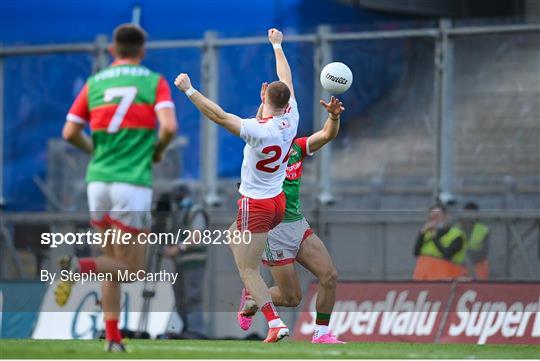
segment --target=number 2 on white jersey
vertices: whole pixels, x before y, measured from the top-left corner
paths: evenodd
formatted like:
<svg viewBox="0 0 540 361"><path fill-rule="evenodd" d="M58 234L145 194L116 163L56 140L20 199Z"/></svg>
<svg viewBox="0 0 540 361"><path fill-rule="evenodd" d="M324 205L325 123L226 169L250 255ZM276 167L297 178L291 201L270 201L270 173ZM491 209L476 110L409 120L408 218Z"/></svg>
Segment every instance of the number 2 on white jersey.
<svg viewBox="0 0 540 361"><path fill-rule="evenodd" d="M274 163L281 158L282 154L282 148L278 145L271 145L263 148L261 152L268 155L268 154L273 153L271 157L257 162L256 167L258 170L269 173L274 173L280 168L279 164ZM292 142L285 157L281 163L287 163L290 155L290 151L293 143ZM270 166L273 162L274 166Z"/></svg>
<svg viewBox="0 0 540 361"><path fill-rule="evenodd" d="M133 86L127 87L115 87L106 89L104 93L104 101L108 103L112 101L116 98L121 98L121 99L111 120L107 128L107 133L116 133L120 128L122 122L129 108L133 102L137 94L137 88Z"/></svg>

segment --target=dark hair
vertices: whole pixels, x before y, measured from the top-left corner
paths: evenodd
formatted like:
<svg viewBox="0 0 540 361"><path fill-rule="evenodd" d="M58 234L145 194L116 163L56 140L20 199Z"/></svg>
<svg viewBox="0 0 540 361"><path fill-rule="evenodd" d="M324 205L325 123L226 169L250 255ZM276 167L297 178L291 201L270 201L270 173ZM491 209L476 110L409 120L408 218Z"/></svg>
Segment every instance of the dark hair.
<svg viewBox="0 0 540 361"><path fill-rule="evenodd" d="M274 81L268 85L266 92L266 97L272 106L276 108L284 108L288 103L290 99L291 93L287 85L280 81Z"/></svg>
<svg viewBox="0 0 540 361"><path fill-rule="evenodd" d="M122 58L133 58L139 56L144 46L146 39L146 32L140 27L133 24L121 24L113 31L114 46L117 57Z"/></svg>
<svg viewBox="0 0 540 361"><path fill-rule="evenodd" d="M445 205L441 203L436 203L432 205L431 205L428 210L431 211L435 209L442 209L440 210L444 213L446 213L447 209Z"/></svg>
<svg viewBox="0 0 540 361"><path fill-rule="evenodd" d="M467 202L464 206L464 210L479 210L479 207L477 203L470 201L472 202Z"/></svg>

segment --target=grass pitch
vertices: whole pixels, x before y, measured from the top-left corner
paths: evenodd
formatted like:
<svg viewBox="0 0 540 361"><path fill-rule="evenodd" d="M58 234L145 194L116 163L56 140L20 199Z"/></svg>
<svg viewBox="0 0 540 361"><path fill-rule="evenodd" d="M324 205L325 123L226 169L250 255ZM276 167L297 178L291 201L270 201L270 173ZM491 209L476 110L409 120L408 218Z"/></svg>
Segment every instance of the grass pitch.
<svg viewBox="0 0 540 361"><path fill-rule="evenodd" d="M5 339L0 341L0 358L45 358L49 359L78 358L191 358L221 358L228 359L249 358L258 359L311 358L323 359L344 358L425 358L441 359L464 358L516 359L523 358L536 359L540 358L540 345L448 345L392 343L349 343L345 345L313 345L307 342L283 341L277 344L264 344L258 341L204 341L182 340L130 340L126 342L130 352L121 354L104 352L104 342L95 340L49 340Z"/></svg>

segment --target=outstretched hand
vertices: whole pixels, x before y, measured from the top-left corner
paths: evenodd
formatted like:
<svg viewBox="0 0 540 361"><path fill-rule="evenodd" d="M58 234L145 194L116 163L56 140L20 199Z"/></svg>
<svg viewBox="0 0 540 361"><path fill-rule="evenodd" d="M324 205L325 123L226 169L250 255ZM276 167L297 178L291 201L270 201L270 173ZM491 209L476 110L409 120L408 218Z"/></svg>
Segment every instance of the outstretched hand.
<svg viewBox="0 0 540 361"><path fill-rule="evenodd" d="M278 30L274 28L268 30L268 37L271 44L281 44L283 40L283 33Z"/></svg>
<svg viewBox="0 0 540 361"><path fill-rule="evenodd" d="M265 96L268 85L268 83L267 82L263 82L261 88L260 95L261 103L264 104L265 104Z"/></svg>
<svg viewBox="0 0 540 361"><path fill-rule="evenodd" d="M326 103L322 100L320 100L320 104L327 110L329 114L334 116L336 117L340 115L345 109L342 102L337 98L333 96L332 96L330 100L330 102Z"/></svg>
<svg viewBox="0 0 540 361"><path fill-rule="evenodd" d="M184 92L190 88L192 87L190 79L188 75L184 73L180 73L176 78L174 83L176 87L180 90Z"/></svg>

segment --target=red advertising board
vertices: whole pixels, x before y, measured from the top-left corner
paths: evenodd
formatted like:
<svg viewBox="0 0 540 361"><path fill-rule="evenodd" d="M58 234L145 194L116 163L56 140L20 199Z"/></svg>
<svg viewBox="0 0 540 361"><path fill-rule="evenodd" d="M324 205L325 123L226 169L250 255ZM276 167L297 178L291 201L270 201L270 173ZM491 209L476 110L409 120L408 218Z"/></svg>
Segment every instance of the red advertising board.
<svg viewBox="0 0 540 361"><path fill-rule="evenodd" d="M431 283L409 282L356 282L338 284L336 302L330 325L332 331L344 341L381 342L398 342L485 343L511 343L536 344L540 342L540 283ZM313 332L315 316L314 311L318 287L314 284L309 287L304 308L296 324L294 338L300 340L309 339Z"/></svg>
<svg viewBox="0 0 540 361"><path fill-rule="evenodd" d="M364 282L366 283L342 283L338 285L334 310L330 326L334 333L346 341L372 341L434 342L443 314L446 309L451 290L450 283L421 283L411 282L377 283ZM316 285L311 285L306 300L306 305L296 325L295 332L295 339L309 339L313 332L315 313Z"/></svg>
<svg viewBox="0 0 540 361"><path fill-rule="evenodd" d="M529 344L538 344L540 340L540 283L520 283L516 284L506 283L459 283L456 287L447 321L440 341L446 343L475 343L479 344L492 343L499 344L506 343Z"/></svg>

